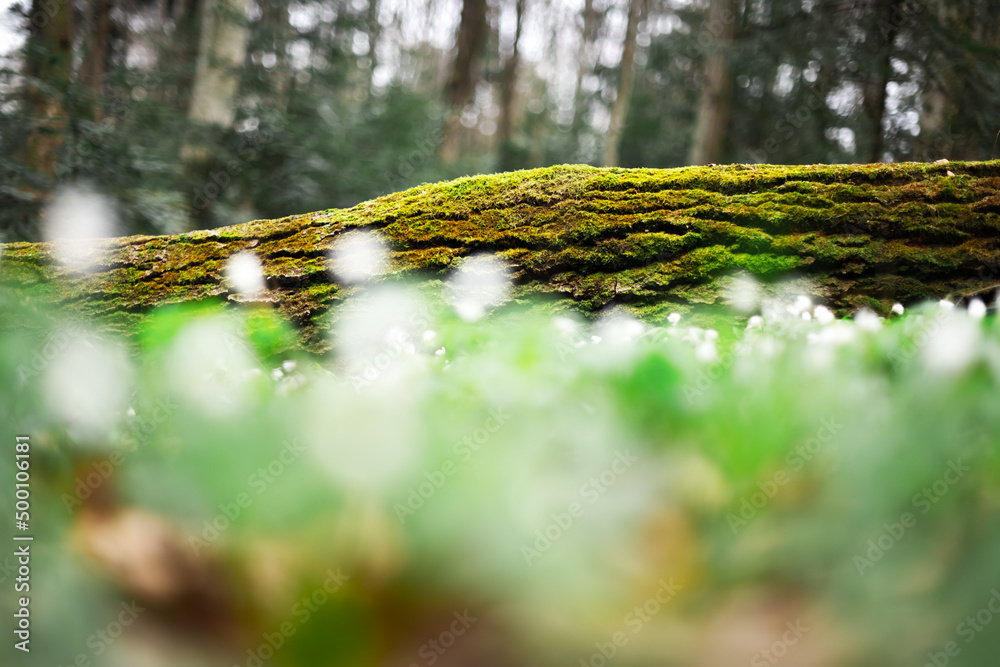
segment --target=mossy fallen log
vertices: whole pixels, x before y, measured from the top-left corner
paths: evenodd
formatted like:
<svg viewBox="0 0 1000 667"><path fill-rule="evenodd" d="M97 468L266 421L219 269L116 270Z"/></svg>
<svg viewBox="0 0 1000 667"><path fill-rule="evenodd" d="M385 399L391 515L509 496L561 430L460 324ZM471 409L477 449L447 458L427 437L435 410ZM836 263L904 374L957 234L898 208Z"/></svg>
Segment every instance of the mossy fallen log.
<svg viewBox="0 0 1000 667"><path fill-rule="evenodd" d="M416 187L342 210L329 210L173 236L135 236L97 241L90 273L79 273L56 262L51 244L10 243L2 248L0 283L31 288L56 304L70 305L127 332L156 305L198 300L235 298L222 276L226 259L240 250L252 251L263 263L268 290L258 298L272 303L316 344L325 325L321 314L354 289L336 284L329 271L328 253L340 234L355 227L376 230L391 246L391 271L381 279L445 276L458 258L482 251L497 253L511 266L515 299L550 295L547 308L575 307L589 313L615 303L653 320L671 310L695 314L721 306L736 275L745 272L766 285L796 275L801 288L842 315L863 306L885 313L893 303L985 293L1000 282L1000 161L974 163L806 166L735 165L673 169L601 169L584 166L563 166L475 177Z"/></svg>

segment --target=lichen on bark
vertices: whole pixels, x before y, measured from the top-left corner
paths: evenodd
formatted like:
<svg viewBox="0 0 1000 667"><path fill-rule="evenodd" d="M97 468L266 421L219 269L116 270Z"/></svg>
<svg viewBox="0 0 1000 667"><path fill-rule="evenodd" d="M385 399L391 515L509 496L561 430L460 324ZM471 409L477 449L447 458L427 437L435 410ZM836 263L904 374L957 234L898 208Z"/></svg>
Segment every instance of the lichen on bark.
<svg viewBox="0 0 1000 667"><path fill-rule="evenodd" d="M376 231L391 247L391 269L381 280L404 278L441 279L459 258L478 252L496 253L511 266L515 300L552 296L541 307L553 310L575 308L589 314L614 303L652 321L676 310L694 316L718 311L736 274L750 274L766 286L795 275L802 289L843 315L864 306L885 313L895 303L987 292L1000 282L1000 161L974 163L805 166L738 165L668 169L601 169L584 166L559 166L426 184L340 210L329 210L173 236L136 236L95 241L91 271L81 274L55 261L52 244L7 243L0 261L0 280L6 287L31 288L41 300L70 306L128 333L157 305L211 299L235 301L222 275L227 258L239 251L252 251L263 263L268 289L259 299L272 304L301 329L307 347L324 348L325 310L352 292L330 276L328 254L340 234L357 227Z"/></svg>

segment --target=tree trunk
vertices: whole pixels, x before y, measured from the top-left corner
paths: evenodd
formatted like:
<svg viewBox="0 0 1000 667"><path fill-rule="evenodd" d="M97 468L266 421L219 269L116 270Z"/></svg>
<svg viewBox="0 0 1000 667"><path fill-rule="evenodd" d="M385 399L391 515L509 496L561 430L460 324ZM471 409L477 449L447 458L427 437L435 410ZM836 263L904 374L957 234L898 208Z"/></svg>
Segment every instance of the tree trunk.
<svg viewBox="0 0 1000 667"><path fill-rule="evenodd" d="M583 81L586 74L593 73L596 60L598 30L601 16L594 7L594 0L585 0L582 18L583 19L578 56L574 102L574 114L572 128L572 136L579 138L583 127L586 105L586 99L583 92Z"/></svg>
<svg viewBox="0 0 1000 667"><path fill-rule="evenodd" d="M746 166L630 170L567 166L468 178L420 187L341 210L327 211L174 236L138 236L103 240L95 247L91 273L57 264L50 244L12 243L3 247L0 282L8 287L31 288L42 298L94 315L116 328L131 332L155 305L218 298L228 301L248 300L230 291L222 278L226 259L240 250L252 251L263 263L268 289L255 300L275 306L302 328L304 346L320 351L327 346L325 309L355 289L335 284L328 273L327 253L344 230L360 228L376 231L392 246L393 276L441 278L457 259L475 252L496 252L511 266L515 298L555 297L536 306L550 312L573 307L588 313L615 303L655 322L671 311L684 312L691 323L719 316L736 274L748 274L761 281L764 290L778 293L780 280L797 275L795 290L830 306L842 315L864 306L886 314L894 303L991 292L1000 281L1000 161L974 163L811 166Z"/></svg>
<svg viewBox="0 0 1000 667"><path fill-rule="evenodd" d="M231 126L235 113L234 103L239 84L239 73L245 62L249 33L246 17L250 0L206 0L203 10L201 39L189 113L189 118L193 121L223 128Z"/></svg>
<svg viewBox="0 0 1000 667"><path fill-rule="evenodd" d="M515 28L511 53L504 63L502 74L500 90L500 110L497 133L498 157L498 164L500 171L508 171L516 168L517 153L512 143L512 134L516 83L520 52L519 48L525 0L515 0Z"/></svg>
<svg viewBox="0 0 1000 667"><path fill-rule="evenodd" d="M198 55L188 115L198 128L187 137L181 149L181 157L190 182L208 182L215 165L213 148L221 131L231 127L235 117L235 101L239 86L240 72L245 62L249 33L247 18L248 0L204 0L202 7L202 23ZM196 227L209 226L215 198L202 200L196 188L190 203L191 216Z"/></svg>
<svg viewBox="0 0 1000 667"><path fill-rule="evenodd" d="M269 47L275 55L275 63L269 74L271 85L271 91L269 98L274 109L281 112L287 111L290 97L292 73L291 68L287 55L291 27L289 23L288 4L285 0L267 0L260 4L262 13L259 29L265 31L270 38Z"/></svg>
<svg viewBox="0 0 1000 667"><path fill-rule="evenodd" d="M191 97L197 63L201 29L202 0L164 0L161 19L165 22L173 22L173 28L161 58L171 65L165 69L171 76L171 85L169 89L176 87L176 93L162 97L161 102L186 112L190 109Z"/></svg>
<svg viewBox="0 0 1000 667"><path fill-rule="evenodd" d="M482 45L487 33L487 0L464 0L460 22L456 35L456 54L450 78L445 91L446 112L445 131L440 150L440 156L444 162L453 162L458 156L459 141L462 127L460 121L462 110L472 100L475 89L477 64Z"/></svg>
<svg viewBox="0 0 1000 667"><path fill-rule="evenodd" d="M627 116L636 74L636 65L634 61L638 23L642 20L644 0L629 0L629 10L621 58L619 83L616 97L612 105L605 146L604 165L610 167L617 166L619 162L619 153L621 138Z"/></svg>
<svg viewBox="0 0 1000 667"><path fill-rule="evenodd" d="M374 75L379 63L377 52L378 47L382 34L382 26L379 20L380 8L380 4L379 0L369 0L368 9L365 27L369 38L369 57L370 63L369 67L368 88L370 92L374 87Z"/></svg>
<svg viewBox="0 0 1000 667"><path fill-rule="evenodd" d="M65 99L71 79L73 63L73 44L75 28L72 2L47 2L43 0L34 0L31 5L24 74L26 81L25 101L27 114L33 121L25 143L25 162L30 168L51 179L55 178L59 150L64 141L67 125Z"/></svg>
<svg viewBox="0 0 1000 667"><path fill-rule="evenodd" d="M894 44L899 28L899 22L893 18L901 0L879 0L876 15L878 19L873 27L878 34L869 35L880 47L872 54L872 70L865 87L862 107L871 134L866 157L869 162L880 162L883 158L885 132L883 126L887 93L886 89L891 75L891 62Z"/></svg>
<svg viewBox="0 0 1000 667"><path fill-rule="evenodd" d="M113 0L91 0L87 40L87 51L79 72L79 82L89 89L92 97L95 120L100 120L101 116L100 104L107 63L109 45L111 37L111 13L113 6Z"/></svg>
<svg viewBox="0 0 1000 667"><path fill-rule="evenodd" d="M706 25L703 32L713 37L711 51L706 54L703 72L704 83L697 113L693 140L688 159L689 164L698 165L722 161L724 147L729 121L733 82L728 60L736 32L736 0L711 0Z"/></svg>

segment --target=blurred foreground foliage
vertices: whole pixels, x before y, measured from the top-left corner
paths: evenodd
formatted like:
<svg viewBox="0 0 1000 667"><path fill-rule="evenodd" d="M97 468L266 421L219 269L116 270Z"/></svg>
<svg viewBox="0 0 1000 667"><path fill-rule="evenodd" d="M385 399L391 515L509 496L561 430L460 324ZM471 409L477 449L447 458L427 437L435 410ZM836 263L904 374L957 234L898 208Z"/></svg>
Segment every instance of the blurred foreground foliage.
<svg viewBox="0 0 1000 667"><path fill-rule="evenodd" d="M339 308L333 355L283 357L292 329L266 309L172 308L160 310L137 342L124 343L5 293L0 294L0 411L6 444L17 434L31 436L33 664L158 665L703 665L993 665L1000 648L1000 587L999 321L982 313L933 303L886 322L866 312L842 321L804 302L770 307L746 329L654 328L613 313L593 324L509 311L472 324L424 302L407 286L368 287ZM3 479L13 479L12 454L0 458ZM134 619L123 615L121 603L143 609ZM13 533L10 510L0 520Z"/></svg>

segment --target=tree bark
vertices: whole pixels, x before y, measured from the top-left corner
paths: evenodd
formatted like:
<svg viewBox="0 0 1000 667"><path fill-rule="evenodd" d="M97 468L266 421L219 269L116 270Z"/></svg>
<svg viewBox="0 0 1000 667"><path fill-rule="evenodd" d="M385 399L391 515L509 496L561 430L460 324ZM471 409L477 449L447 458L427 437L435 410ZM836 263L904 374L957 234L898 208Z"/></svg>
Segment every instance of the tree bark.
<svg viewBox="0 0 1000 667"><path fill-rule="evenodd" d="M260 4L262 15L259 29L265 31L270 38L269 47L275 55L275 64L270 71L271 91L269 98L274 109L283 112L287 111L290 99L292 74L291 67L288 61L287 50L291 28L289 23L288 4L285 0L267 0ZM372 0L373 5L377 0Z"/></svg>
<svg viewBox="0 0 1000 667"><path fill-rule="evenodd" d="M707 21L702 33L713 36L712 51L706 55L703 72L704 84L700 98L693 140L688 159L690 164L697 165L722 161L724 145L729 122L733 82L728 60L736 32L736 0L711 0Z"/></svg>
<svg viewBox="0 0 1000 667"><path fill-rule="evenodd" d="M95 120L101 120L100 102L102 97L104 77L107 67L108 50L111 37L111 13L113 6L113 0L91 0L89 7L90 12L87 41L87 51L79 72L79 82L90 89L93 102Z"/></svg>
<svg viewBox="0 0 1000 667"><path fill-rule="evenodd" d="M249 31L245 16L250 0L206 0L203 11L201 40L189 114L190 119L196 122L228 128L233 122L235 111L234 103L239 84L239 72L245 62Z"/></svg>
<svg viewBox="0 0 1000 667"><path fill-rule="evenodd" d="M459 139L461 134L460 120L463 109L471 100L475 91L475 86L479 56L487 31L487 0L464 0L460 22L456 35L456 54L451 73L445 92L446 114L444 135L440 149L440 156L444 162L453 162L458 156Z"/></svg>
<svg viewBox="0 0 1000 667"><path fill-rule="evenodd" d="M504 63L501 80L500 93L500 110L497 133L498 155L498 164L500 171L507 171L516 168L514 164L518 159L512 143L512 136L516 82L520 58L519 43L521 34L525 0L515 0L515 28L511 53Z"/></svg>
<svg viewBox="0 0 1000 667"><path fill-rule="evenodd" d="M611 107L608 131L605 144L604 165L610 167L617 166L619 162L619 152L622 134L627 116L636 74L636 65L634 61L638 23L642 20L644 0L629 0L629 10L621 58L619 83L616 97Z"/></svg>
<svg viewBox="0 0 1000 667"><path fill-rule="evenodd" d="M245 62L249 37L247 18L248 0L203 0L200 42L188 116L198 129L188 135L181 149L181 157L191 182L208 182L216 162L213 157L213 148L221 131L231 127L235 117L235 102L239 87L240 72ZM197 227L209 226L214 199L201 202L194 193L190 202L191 216Z"/></svg>
<svg viewBox="0 0 1000 667"><path fill-rule="evenodd" d="M869 162L879 162L883 159L885 132L883 127L887 94L887 88L891 75L891 62L895 40L900 27L894 16L897 8L901 0L879 0L876 15L879 19L872 28L879 34L871 34L872 39L880 46L873 54L871 63L873 68L865 87L862 107L871 133L866 157Z"/></svg>
<svg viewBox="0 0 1000 667"><path fill-rule="evenodd" d="M95 246L91 273L57 263L52 244L11 243L2 248L0 283L97 317L113 328L131 332L156 305L214 299L231 302L248 300L230 291L223 278L225 260L238 251L252 251L263 263L268 288L254 300L276 307L301 328L306 348L325 349L327 318L318 316L355 289L336 284L329 275L327 254L344 230L363 228L379 233L392 246L392 279L402 277L442 279L458 258L478 252L495 252L510 265L516 299L547 298L534 307L550 312L571 308L591 312L615 304L656 322L675 310L693 322L723 314L729 288L739 273L756 277L766 291L778 292L782 280L795 276L798 291L844 315L864 306L885 314L896 303L991 292L1000 282L1000 161L974 163L812 166L781 167L741 165L660 170L633 170L567 166L475 177L416 188L341 210L332 210L175 236L139 236L102 240Z"/></svg>
<svg viewBox="0 0 1000 667"><path fill-rule="evenodd" d="M382 34L382 26L379 20L380 9L380 0L369 0L366 22L366 29L369 39L369 60L370 60L368 81L369 91L375 88L374 74L379 64L377 51Z"/></svg>
<svg viewBox="0 0 1000 667"><path fill-rule="evenodd" d="M172 64L166 71L171 74L171 88L177 87L173 95L162 96L161 103L170 105L184 112L189 111L197 64L201 30L201 21L203 0L164 0L161 18L165 23L169 22L173 24L169 42L164 48L162 58Z"/></svg>
<svg viewBox="0 0 1000 667"><path fill-rule="evenodd" d="M601 17L594 7L594 0L585 0L582 19L576 76L576 81L574 101L574 114L572 128L572 136L580 138L583 127L587 100L583 92L583 81L586 74L593 73L596 62L597 38Z"/></svg>
<svg viewBox="0 0 1000 667"><path fill-rule="evenodd" d="M65 99L72 75L73 61L73 43L75 31L74 7L71 2L48 3L43 0L33 0L30 11L25 66L26 89L25 94L26 112L32 119L32 127L26 138L24 159L28 166L48 178L55 179L59 150L64 143L67 126Z"/></svg>

